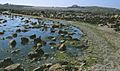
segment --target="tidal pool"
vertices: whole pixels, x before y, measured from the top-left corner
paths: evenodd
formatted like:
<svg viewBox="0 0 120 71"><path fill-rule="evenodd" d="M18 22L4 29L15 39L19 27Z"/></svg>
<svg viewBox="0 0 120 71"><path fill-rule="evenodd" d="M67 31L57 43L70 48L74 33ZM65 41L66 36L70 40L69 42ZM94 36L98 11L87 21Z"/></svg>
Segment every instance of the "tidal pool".
<svg viewBox="0 0 120 71"><path fill-rule="evenodd" d="M49 63L55 61L54 57L53 57L55 54L60 52L60 53L62 52L57 49L58 46L56 45L63 43L63 42L68 40L75 41L79 41L83 33L77 28L69 24L65 24L67 23L61 20L57 21L51 20L42 19L29 17L30 16L22 16L4 15L0 15L0 33L1 31L0 38L0 60L2 60L7 57L11 57L14 63L21 63L25 69L30 69L32 68L31 66L33 63L33 68L44 63ZM31 35L36 35L35 39L36 38L40 38L47 43L41 47L41 48L48 57L45 60L44 58L38 61L31 63L29 58L28 57L28 53L33 50L35 46L34 41L35 40L30 38ZM72 45L66 45L67 49L65 51L66 54L70 54L70 56L75 56L73 55L80 54L82 51L80 49L72 47ZM21 44L21 38L24 37L25 37L29 39L29 42L26 44ZM16 42L16 46L11 48L9 43L11 40L15 40ZM14 50L16 50L17 49L21 50L17 53L10 53ZM13 35L14 33L18 35L14 37ZM19 33L18 31L19 29Z"/></svg>

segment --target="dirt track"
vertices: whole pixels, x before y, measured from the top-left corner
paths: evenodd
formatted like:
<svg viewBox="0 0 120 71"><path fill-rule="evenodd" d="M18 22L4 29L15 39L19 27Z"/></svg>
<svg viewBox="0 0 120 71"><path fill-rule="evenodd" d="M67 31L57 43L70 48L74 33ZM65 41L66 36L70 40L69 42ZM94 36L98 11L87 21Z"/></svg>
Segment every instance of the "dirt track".
<svg viewBox="0 0 120 71"><path fill-rule="evenodd" d="M93 71L97 71L95 70L99 71L99 70L103 71L107 70L108 71L120 71L120 34L113 31L108 31L107 27L106 29L92 25L85 23L87 24L83 23L76 22L72 24L80 28L87 36L86 36L88 39L90 43L90 47L87 49L86 54L84 58L88 58L91 57L91 58L90 62L88 59L88 64L90 63L92 64L89 69ZM96 61L92 61L95 63L91 63L92 58Z"/></svg>

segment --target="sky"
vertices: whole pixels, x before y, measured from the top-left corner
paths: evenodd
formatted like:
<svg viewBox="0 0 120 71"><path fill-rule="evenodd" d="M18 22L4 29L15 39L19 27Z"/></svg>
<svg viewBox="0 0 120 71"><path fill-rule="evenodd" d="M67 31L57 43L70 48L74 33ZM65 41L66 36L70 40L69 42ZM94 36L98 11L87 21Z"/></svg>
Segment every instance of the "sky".
<svg viewBox="0 0 120 71"><path fill-rule="evenodd" d="M94 6L109 7L116 8L120 9L120 0L0 0L1 5L2 4L6 3L15 4L23 5L38 6L53 7L64 7L71 6L75 4L79 5L80 6Z"/></svg>

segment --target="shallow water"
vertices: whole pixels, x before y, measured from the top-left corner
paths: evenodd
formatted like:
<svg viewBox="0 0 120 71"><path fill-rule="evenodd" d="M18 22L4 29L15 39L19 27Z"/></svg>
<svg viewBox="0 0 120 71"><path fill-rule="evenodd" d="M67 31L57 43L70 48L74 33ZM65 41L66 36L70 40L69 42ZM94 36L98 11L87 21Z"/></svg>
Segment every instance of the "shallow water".
<svg viewBox="0 0 120 71"><path fill-rule="evenodd" d="M32 47L34 46L33 39L30 39L29 36L35 34L36 34L37 37L40 37L41 35L41 39L45 41L46 42L48 43L42 47L43 51L49 55L48 59L44 60L40 60L42 61L40 63L38 62L39 64L49 62L51 61L50 58L59 50L53 49L51 49L52 45L49 45L49 43L54 42L52 43L59 44L61 40L60 38L60 34L58 34L58 31L61 30L74 33L72 36L73 39L80 39L83 33L77 28L71 25L67 25L60 28L55 28L53 29L52 26L54 24L65 24L65 22L61 20L60 21L56 21L40 19L35 19L28 16L23 17L17 16L4 15L0 15L0 19L7 20L7 22L0 24L0 31L5 31L4 34L0 35L0 60L1 60L7 57L11 57L14 62L16 63L20 63L25 64L27 63L27 54L33 49ZM70 45L68 45L67 48L66 52L74 55L79 53L82 51L79 49L74 48ZM13 38L8 38L6 37L12 36L13 33L16 33L17 28L18 29L23 29L21 30L25 29L29 31L25 32L20 32L18 33L17 31L17 36L16 38L12 37ZM21 37L25 37L29 38L29 43L25 45L22 45L21 42ZM14 48L10 48L9 45L9 41L13 39L15 39L17 43L17 44ZM13 54L10 52L16 49L20 49L20 52L17 54ZM52 36L57 38L56 41L53 41L46 38L50 36ZM49 28L45 29L44 27L38 28L34 27L37 26L44 26L45 25ZM65 40L69 40L70 39L66 37L68 36L67 34L63 37ZM51 33L51 28L56 31L55 33ZM35 23L34 22L38 23L35 25L31 25L31 23ZM28 20L31 21L27 23L24 21ZM26 62L24 62L25 60ZM29 64L29 61L28 62Z"/></svg>

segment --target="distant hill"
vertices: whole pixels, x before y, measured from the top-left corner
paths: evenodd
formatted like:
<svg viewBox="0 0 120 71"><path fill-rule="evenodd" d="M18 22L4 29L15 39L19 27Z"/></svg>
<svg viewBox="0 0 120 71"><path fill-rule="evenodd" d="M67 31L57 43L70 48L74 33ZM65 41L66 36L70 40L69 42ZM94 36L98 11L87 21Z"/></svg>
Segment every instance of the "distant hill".
<svg viewBox="0 0 120 71"><path fill-rule="evenodd" d="M120 10L115 8L99 7L95 6L83 6L73 5L69 7L39 7L31 6L21 5L17 5L11 4L5 3L7 4L0 4L0 9L4 9L2 8L7 9L11 9L20 10L18 9L23 10L50 10L63 11L75 11L88 12L101 13L120 13Z"/></svg>
<svg viewBox="0 0 120 71"><path fill-rule="evenodd" d="M73 5L69 7L66 8L73 10L71 9L76 10L74 9L78 10L91 12L104 12L102 13L111 12L120 12L120 10L115 8L102 7L94 6L83 6Z"/></svg>

